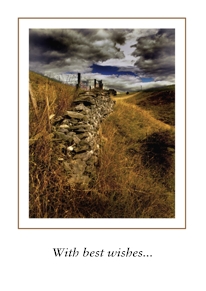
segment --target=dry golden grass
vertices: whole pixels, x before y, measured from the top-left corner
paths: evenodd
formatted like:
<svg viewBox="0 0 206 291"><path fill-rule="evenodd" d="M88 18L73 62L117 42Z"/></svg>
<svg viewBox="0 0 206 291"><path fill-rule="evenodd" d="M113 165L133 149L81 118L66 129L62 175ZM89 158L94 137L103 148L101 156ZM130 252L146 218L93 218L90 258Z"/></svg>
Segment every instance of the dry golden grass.
<svg viewBox="0 0 206 291"><path fill-rule="evenodd" d="M174 170L174 152L172 147L174 142L174 127L157 120L153 115L134 104L128 104L129 99L117 101L114 112L103 122L100 130L101 134L101 154L96 179L88 189L74 189L70 187L66 173L58 161L59 149L53 140L49 128L48 114L60 115L69 109L75 95L75 88L47 79L34 73L30 73L30 80L34 97L36 98L38 110L37 118L33 106L30 102L30 125L29 174L29 187L30 193L29 212L31 218L164 218L175 217ZM156 145L160 145L161 153L156 150Z"/></svg>
<svg viewBox="0 0 206 291"><path fill-rule="evenodd" d="M76 93L76 91L74 87L66 85L56 81L51 80L47 78L37 74L31 71L29 75L30 80L30 84L31 92L30 92L36 100L38 111L37 117L35 114L35 111L32 103L30 98L29 109L29 115L30 123L29 121L30 129L29 134L30 138L41 132L45 130L49 130L49 121L48 116L54 114L58 116L64 113L66 109L70 107Z"/></svg>
<svg viewBox="0 0 206 291"><path fill-rule="evenodd" d="M132 218L139 217L154 217L174 217L174 172L173 155L164 152L164 158L169 160L169 165L168 172L163 173L162 169L163 165L152 163L151 162L146 165L143 158L145 154L143 148L148 138L154 133L163 133L163 136L173 135L174 128L155 119L147 112L136 106L131 106L123 101L119 100L116 105L115 110L102 125L102 133L104 142L99 169L97 183L101 190L109 199L109 206L105 213L105 217L128 217Z"/></svg>

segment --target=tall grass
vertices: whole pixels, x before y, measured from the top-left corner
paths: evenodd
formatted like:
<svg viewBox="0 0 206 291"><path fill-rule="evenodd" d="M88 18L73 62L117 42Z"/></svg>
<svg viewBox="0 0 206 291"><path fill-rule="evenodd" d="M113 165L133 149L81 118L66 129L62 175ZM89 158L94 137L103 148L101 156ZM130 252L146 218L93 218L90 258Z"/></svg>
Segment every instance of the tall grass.
<svg viewBox="0 0 206 291"><path fill-rule="evenodd" d="M102 152L98 178L97 182L100 187L101 191L109 200L109 206L105 213L105 217L128 217L132 218L137 217L174 217L174 154L169 151L163 152L162 161L168 160L168 172L162 170L164 166L156 158L162 155L151 150L151 154L146 164L145 159L148 148L143 147L149 145L149 137L156 132L160 137L161 133L165 137L164 146L169 148L174 131L171 127L155 119L146 112L137 107L129 105L123 102L119 102L116 106L115 111L105 122L102 126L102 132L105 142ZM159 139L153 142L159 145Z"/></svg>
<svg viewBox="0 0 206 291"><path fill-rule="evenodd" d="M56 81L56 82L33 72L30 72L29 76L30 80L30 87L32 91L31 93L36 100L38 111L37 117L31 101L31 99L29 105L29 136L32 137L43 130L48 130L49 126L48 121L48 115L54 114L58 116L64 113L66 109L70 107L76 93L76 91L74 87L66 85Z"/></svg>

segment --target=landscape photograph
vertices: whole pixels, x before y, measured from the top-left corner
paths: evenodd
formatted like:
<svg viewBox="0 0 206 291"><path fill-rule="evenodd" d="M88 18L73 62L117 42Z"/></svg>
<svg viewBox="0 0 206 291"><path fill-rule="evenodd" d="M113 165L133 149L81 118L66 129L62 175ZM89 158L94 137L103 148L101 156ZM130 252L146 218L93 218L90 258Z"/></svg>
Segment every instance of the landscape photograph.
<svg viewBox="0 0 206 291"><path fill-rule="evenodd" d="M175 88L175 28L132 29L104 28L99 29L73 28L30 28L29 33L29 138L29 218L148 218L152 219L163 218L175 218Z"/></svg>

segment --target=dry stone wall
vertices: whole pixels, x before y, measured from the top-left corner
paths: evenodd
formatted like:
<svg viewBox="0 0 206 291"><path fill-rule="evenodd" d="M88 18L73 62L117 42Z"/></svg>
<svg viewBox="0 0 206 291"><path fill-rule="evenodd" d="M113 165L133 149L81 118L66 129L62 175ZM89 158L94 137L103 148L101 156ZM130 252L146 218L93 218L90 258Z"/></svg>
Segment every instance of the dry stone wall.
<svg viewBox="0 0 206 291"><path fill-rule="evenodd" d="M72 185L88 186L95 177L96 167L98 163L100 148L100 141L99 128L102 121L107 115L113 111L114 101L110 98L110 94L106 91L89 91L79 94L72 104L72 109L66 112L64 116L60 116L52 120L52 125L55 139L58 143L58 146L60 150L60 155L58 159L63 166L68 175L69 183Z"/></svg>

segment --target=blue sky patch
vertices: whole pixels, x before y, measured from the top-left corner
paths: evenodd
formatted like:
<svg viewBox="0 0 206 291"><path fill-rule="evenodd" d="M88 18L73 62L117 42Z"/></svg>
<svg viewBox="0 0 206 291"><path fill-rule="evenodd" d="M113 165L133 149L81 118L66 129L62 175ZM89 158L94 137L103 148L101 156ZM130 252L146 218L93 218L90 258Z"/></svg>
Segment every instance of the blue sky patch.
<svg viewBox="0 0 206 291"><path fill-rule="evenodd" d="M155 79L151 78L147 77L149 78L141 78L141 81L147 83L145 82L150 82L154 80Z"/></svg>
<svg viewBox="0 0 206 291"><path fill-rule="evenodd" d="M94 64L90 67L92 68L92 73L97 73L105 75L128 75L135 76L137 75L130 71L119 71L120 69L119 67L113 66L103 66Z"/></svg>

